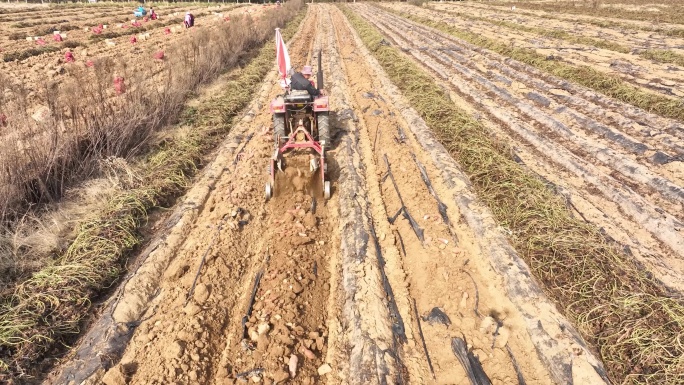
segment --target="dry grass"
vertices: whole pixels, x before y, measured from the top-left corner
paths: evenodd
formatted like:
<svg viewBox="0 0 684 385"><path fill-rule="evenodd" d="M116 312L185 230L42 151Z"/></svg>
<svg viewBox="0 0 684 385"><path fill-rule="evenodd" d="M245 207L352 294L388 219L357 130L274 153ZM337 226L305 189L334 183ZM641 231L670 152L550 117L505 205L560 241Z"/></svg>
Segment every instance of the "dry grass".
<svg viewBox="0 0 684 385"><path fill-rule="evenodd" d="M597 39L576 35L565 31L553 29L548 29L528 26L514 22L499 20L495 20L485 17L477 16L463 12L436 10L433 6L429 8L439 12L467 19L480 21L518 31L522 31L532 33L540 36L565 40L571 43L581 44L610 50L623 53L630 53L629 48L613 42L603 39Z"/></svg>
<svg viewBox="0 0 684 385"><path fill-rule="evenodd" d="M174 48L167 52L168 59L162 64L155 63L151 57L149 71L145 73L131 73L125 63L107 59L96 62L94 68L85 70L77 66L68 66L66 80L57 88L55 83L48 83L36 92L40 103L50 112L42 123L31 118L34 111L27 110L29 91L20 82L9 79L1 82L0 112L8 116L8 125L2 129L0 144L0 156L8 166L0 171L0 213L0 223L21 216L29 205L53 201L59 198L71 181L79 179L79 174L87 176L93 172L92 164L102 157L117 156L127 157L136 151L151 131L163 125L176 116L185 97L200 83L215 76L225 66L235 62L236 54L263 36L263 31L250 36L244 34L246 20L235 19L229 24L223 25L217 34L198 33L197 38L179 42L181 46L192 46L193 50ZM115 97L112 83L114 75L124 77L130 92ZM22 52L21 57L42 53L44 48L36 51ZM147 79L156 74L156 79Z"/></svg>
<svg viewBox="0 0 684 385"><path fill-rule="evenodd" d="M618 18L605 19L595 18L597 19L575 20L571 15L566 15L562 12L556 11L550 11L542 16L549 19L556 19L583 23L592 25L603 28L620 28L628 30L641 30L655 32L665 35L675 37L684 37L684 28L666 28L660 27L657 22L650 26L618 21ZM537 14L524 10L525 7L516 9L517 14L539 17ZM512 3L506 3L505 6L510 7ZM500 3L497 5L505 5ZM493 5L495 3L489 3Z"/></svg>
<svg viewBox="0 0 684 385"><path fill-rule="evenodd" d="M518 8L545 11L553 13L584 15L614 19L621 19L645 21L660 23L664 22L676 24L684 24L684 3L677 1L628 0L592 0L574 1L560 1L546 2L534 1L494 2L489 4L509 7L514 5Z"/></svg>
<svg viewBox="0 0 684 385"><path fill-rule="evenodd" d="M138 227L146 221L146 211L163 201L167 203L186 187L201 153L212 145L217 135L230 129L234 117L249 101L272 65L274 49L271 39L273 28L289 24L282 34L289 38L294 32L304 16L293 17L303 5L300 1L292 1L256 22L245 19L218 33L228 33L235 42L242 42L242 47L227 44L223 38L221 47L217 47L216 37L201 35L179 46L175 54L183 59L179 63L187 72L174 73L173 78L179 77L188 83L182 96L201 83L208 81L226 67L233 65L242 52L258 52L245 68L237 70L232 81L226 86L224 94L207 104L199 107L199 119L195 119L193 128L181 136L167 139L134 167L135 177L127 179L133 188L118 193L102 209L80 225L77 235L66 250L18 285L11 295L4 298L0 307L0 382L26 377L40 371L40 359L78 332L80 323L89 313L93 296L113 283L121 274L127 253L139 243ZM110 135L102 140L100 149L110 149L108 142L112 145L121 144L119 151L139 153L143 150L134 144L132 137L120 138ZM145 132L134 138L145 141L157 127L146 127L138 121L134 127ZM101 112L117 113L113 106ZM210 60L204 63L193 54ZM130 142L130 146L123 145L123 138ZM116 107L122 108L130 105L122 103ZM160 122L144 121L157 126ZM181 111L178 105L176 115Z"/></svg>
<svg viewBox="0 0 684 385"><path fill-rule="evenodd" d="M589 66L577 66L555 60L550 60L546 57L537 53L533 49L513 47L450 24L395 11L391 9L385 9L401 16L419 23L429 26L480 47L493 51L503 56L512 58L550 74L584 86L615 99L665 117L684 121L684 102L664 96L644 91L623 81L619 77L603 73Z"/></svg>
<svg viewBox="0 0 684 385"><path fill-rule="evenodd" d="M510 240L544 286L546 293L558 303L559 307L576 326L586 340L595 347L605 364L612 381L622 384L675 384L684 382L684 372L681 363L684 347L680 342L684 337L684 307L681 301L672 298L662 291L657 282L628 256L606 241L597 229L572 215L563 198L513 160L505 143L495 141L483 125L455 106L431 76L391 45L382 44L383 38L379 31L345 8L345 13L365 43L388 74L469 176L481 200L488 205L499 224L510 231Z"/></svg>
<svg viewBox="0 0 684 385"><path fill-rule="evenodd" d="M31 48L23 51L17 51L9 53L3 55L3 61L6 62L17 61L26 59L30 57L37 56L46 53L55 52L60 50L61 48L57 46L51 45L53 46L40 46L35 48Z"/></svg>
<svg viewBox="0 0 684 385"><path fill-rule="evenodd" d="M640 53L639 55L643 57L657 62L674 64L684 68L684 56L675 53L669 50L654 49L650 49Z"/></svg>
<svg viewBox="0 0 684 385"><path fill-rule="evenodd" d="M438 10L438 11L466 19L481 21L490 24L501 26L512 30L528 32L544 37L559 39L572 43L585 45L598 48L605 49L621 53L631 53L630 48L614 42L604 39L598 39L576 35L571 32L560 30L526 26L518 23L500 20L493 20L486 17L481 17L462 12ZM641 52L637 52L637 55L656 62L673 64L684 67L684 56L668 50L652 49ZM429 8L434 10L434 6Z"/></svg>

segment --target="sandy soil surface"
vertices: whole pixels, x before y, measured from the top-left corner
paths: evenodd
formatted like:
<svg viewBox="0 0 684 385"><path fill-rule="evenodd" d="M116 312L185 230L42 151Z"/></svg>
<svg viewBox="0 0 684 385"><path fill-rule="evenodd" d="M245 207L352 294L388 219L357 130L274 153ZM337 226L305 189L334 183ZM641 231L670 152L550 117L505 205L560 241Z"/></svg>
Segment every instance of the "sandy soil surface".
<svg viewBox="0 0 684 385"><path fill-rule="evenodd" d="M119 7L115 8L120 15L109 16L105 19L94 20L83 16L82 11L75 16L63 20L68 22L56 26L71 26L77 29L62 32L66 38L61 42L54 41L53 34L35 36L30 34L26 37L42 38L46 45L41 45L23 38L19 40L9 40L9 36L3 33L5 41L0 41L3 56L37 48L59 48L54 52L44 53L21 60L0 63L0 72L9 79L20 82L27 92L27 103L33 106L38 101L37 91L48 83L56 82L58 86L73 66L84 67L89 61L94 63L108 59L115 60L108 65L118 65L122 63L131 74L155 65L154 54L171 48L184 35L190 33L200 34L203 29L212 28L218 24L228 22L223 18L241 14L258 15L264 8L260 6L234 8L234 4L218 7L182 7L158 9L160 20L145 22L141 19L137 21L147 30L143 31L130 24L134 18L130 10ZM196 28L182 29L181 22L168 25L168 21L181 20L186 10L196 14ZM10 22L0 23L0 31L15 31ZM68 51L72 52L75 61L71 63L66 62L64 54ZM111 33L122 34L108 39L100 39L98 35L106 35ZM108 27L98 32L97 30L100 25ZM53 26L47 20L43 27ZM67 44L78 45L68 49ZM136 37L136 43L131 42L132 37Z"/></svg>
<svg viewBox="0 0 684 385"><path fill-rule="evenodd" d="M549 14L539 15L521 10L513 12L509 9L505 9L493 7L481 8L475 3L464 2L460 3L436 3L432 4L435 9L487 18L493 21L504 21L511 22L525 26L564 31L574 35L606 40L617 43L634 50L640 50L653 48L673 50L678 53L684 52L684 39L665 35L657 32L608 25L600 26L588 23L585 19L569 18L565 15L556 13L552 19Z"/></svg>
<svg viewBox="0 0 684 385"><path fill-rule="evenodd" d="M512 46L532 49L539 54L577 66L586 65L605 73L615 75L629 83L646 91L660 94L678 99L684 96L684 68L671 64L657 63L631 53L623 53L587 45L570 43L562 39L540 36L536 34L512 29L482 21L456 15L452 13L444 13L399 3L394 3L393 8L461 27L470 32L476 33L495 41L503 41ZM644 43L654 46L684 47L684 39L672 38L659 40L642 32ZM598 38L617 42L621 42L606 33ZM545 29L552 29L555 27L547 20L540 21ZM583 26L583 30L596 30L600 28ZM565 31L575 34L573 30ZM526 27L531 25L525 22Z"/></svg>
<svg viewBox="0 0 684 385"><path fill-rule="evenodd" d="M231 21L230 17L247 16L257 18L269 7L258 5L236 7L235 3L215 7L189 6L159 9L160 20L146 22L137 20L147 30L143 31L132 26L129 7L125 8L127 13L122 21L120 16L109 19L111 24L95 24L87 18L79 18L72 21L79 29L67 31L63 42L55 42L51 36L43 36L46 46L40 46L25 40L11 41L14 49L3 53L21 52L36 47L60 47L57 51L42 54L18 61L0 62L0 78L11 86L3 87L4 99L9 102L20 99L19 107L27 111L34 121L27 122L24 130L0 130L0 140L15 144L21 150L43 145L49 147L54 127L43 127L40 123L57 95L63 105L74 104L73 82L96 75L97 81L105 84L108 99L116 95L114 77L123 77L127 92L135 92L136 88L163 88L167 73L165 61L173 57L177 44L190 36L202 36L207 32ZM195 27L186 29L173 20L181 20L184 15L179 9L189 11L196 15ZM11 113L0 102L0 115L7 114L10 121L14 118ZM114 33L119 35L103 41L99 36ZM74 62L67 62L65 56L68 51L73 55ZM80 44L74 48L63 48L66 43ZM164 54L164 61L157 59L158 53ZM63 126L55 129L59 133L65 133ZM99 25L109 27L98 32ZM8 24L0 23L0 31ZM122 12L123 7L115 7L117 11Z"/></svg>
<svg viewBox="0 0 684 385"><path fill-rule="evenodd" d="M601 17L579 14L564 14L560 12L552 12L541 10L526 9L522 8L511 9L513 6L506 6L487 4L483 4L475 2L464 2L466 7L493 9L499 10L505 12L514 12L518 14L534 15L550 19L557 19L569 21L576 21L603 24L607 23L615 25L621 25L628 28L648 30L677 30L682 28L682 24L659 22L645 21L615 17Z"/></svg>
<svg viewBox="0 0 684 385"><path fill-rule="evenodd" d="M124 384L224 384L239 381L304 384L467 383L466 373L452 349L455 337L464 340L479 359L492 384L510 384L522 377L529 384L602 382L603 369L571 327L539 289L486 210L479 205L464 176L364 48L340 11L330 5L313 5L289 49L295 66L314 62L321 50L326 88L331 96L333 140L327 154L334 195L328 201L311 194L306 154L288 153L285 172L288 189L278 186L275 199L264 202L265 169L273 149L268 101L281 92L274 71L265 80L262 90L183 201L143 254L145 262L122 287L99 323L77 348L76 358L52 376L52 383L64 383L94 373L87 383ZM117 338L124 341L118 353L105 347ZM421 177L420 164L434 189L434 196ZM442 217L435 195L447 204ZM430 371L421 333L435 372ZM188 296L198 270L200 274L193 294ZM407 214L391 219L402 206ZM359 7L361 14L371 9Z"/></svg>
<svg viewBox="0 0 684 385"><path fill-rule="evenodd" d="M588 90L545 75L529 67L389 13L360 7L366 17L384 31L389 39L431 69L436 77L450 86L453 92L454 101L488 123L492 130L513 145L522 163L555 185L582 218L603 228L606 233L655 273L666 285L678 291L683 289L681 258L684 254L684 240L681 234L684 197L682 186L684 175L682 126L680 122L668 120L599 96Z"/></svg>

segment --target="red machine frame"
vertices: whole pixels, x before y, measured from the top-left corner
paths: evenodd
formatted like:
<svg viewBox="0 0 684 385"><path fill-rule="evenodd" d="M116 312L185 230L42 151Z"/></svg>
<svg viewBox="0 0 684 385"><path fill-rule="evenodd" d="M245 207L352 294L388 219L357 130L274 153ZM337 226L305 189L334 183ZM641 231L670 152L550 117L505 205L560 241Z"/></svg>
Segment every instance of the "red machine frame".
<svg viewBox="0 0 684 385"><path fill-rule="evenodd" d="M326 181L327 168L327 164L325 160L325 149L326 143L315 140L311 132L304 127L303 119L300 119L296 127L292 127L294 123L288 124L290 117L288 106L297 106L302 105L304 109L307 105L311 105L313 115L311 116L312 126L314 120L318 131L318 113L323 112L327 114L329 112L327 96L318 96L312 100L291 102L285 100L285 94L272 101L270 108L272 114L284 114L285 128L287 134L287 127L290 126L290 132L286 142L281 144L281 137L276 135L275 142L275 151L270 161L269 172L269 180L266 184L265 195L267 200L274 196L275 181L277 170L282 170L282 160L285 152L292 149L296 150L303 149L313 149L318 157L318 163L316 172L320 172L320 177L324 198L329 199L331 195L331 190L330 181Z"/></svg>

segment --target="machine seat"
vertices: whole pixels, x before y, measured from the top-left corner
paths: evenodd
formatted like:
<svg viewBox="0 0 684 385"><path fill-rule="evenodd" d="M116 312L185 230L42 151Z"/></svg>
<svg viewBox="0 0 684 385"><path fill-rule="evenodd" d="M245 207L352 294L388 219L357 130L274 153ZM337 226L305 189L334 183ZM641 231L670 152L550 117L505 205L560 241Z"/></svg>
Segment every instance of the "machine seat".
<svg viewBox="0 0 684 385"><path fill-rule="evenodd" d="M286 94L284 98L285 102L298 103L306 103L311 101L312 99L307 90L292 90L287 94Z"/></svg>

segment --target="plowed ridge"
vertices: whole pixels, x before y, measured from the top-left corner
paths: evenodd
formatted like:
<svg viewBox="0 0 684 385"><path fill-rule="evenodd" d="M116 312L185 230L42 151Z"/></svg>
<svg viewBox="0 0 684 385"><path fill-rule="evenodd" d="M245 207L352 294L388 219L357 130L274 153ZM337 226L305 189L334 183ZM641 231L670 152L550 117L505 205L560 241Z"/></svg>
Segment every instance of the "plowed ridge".
<svg viewBox="0 0 684 385"><path fill-rule="evenodd" d="M678 291L683 289L681 258L684 254L684 241L681 234L684 197L682 163L680 159L684 149L680 123L649 114L633 107L611 101L582 88L543 74L525 65L490 52L387 12L367 7L358 7L363 15L381 29L389 39L431 69L436 76L449 84L457 93L488 120L497 122L492 127L513 144L519 157L530 168L553 183L585 219L601 227L651 270L668 286Z"/></svg>
<svg viewBox="0 0 684 385"><path fill-rule="evenodd" d="M462 14L434 11L401 4L393 4L392 8L401 10L447 23L496 41L507 41L512 47L529 48L550 59L559 60L577 66L588 65L599 71L616 76L629 83L645 90L675 98L684 96L682 67L672 64L655 62L633 54L645 46L682 47L684 40L680 38L668 38L648 37L632 41L628 37L614 38L609 34L599 30L598 39L617 43L627 40L624 49L638 49L633 52L620 52L587 44L572 43L562 39L545 36L519 29L513 29L489 22L490 14L486 13L482 16L488 20L474 19L467 13ZM564 25L573 35L575 34L573 26ZM522 27L528 27L535 23L524 23ZM497 21L496 14L491 20ZM540 26L542 30L549 26ZM584 30L592 28L581 28Z"/></svg>
<svg viewBox="0 0 684 385"><path fill-rule="evenodd" d="M498 4L481 4L473 2L468 2L464 5L469 8L478 9L494 9L504 12L515 11L514 14L520 14L531 15L551 19L556 19L570 21L576 21L598 25L608 25L631 29L641 29L647 31L655 31L666 32L680 30L682 24L676 23L670 23L659 21L652 21L638 20L630 18L604 17L583 14L582 10L572 14L568 14L545 10L535 9L531 9L534 7L525 6L512 10L511 6Z"/></svg>
<svg viewBox="0 0 684 385"><path fill-rule="evenodd" d="M679 54L684 54L684 42L682 38L673 37L653 31L640 31L635 25L634 30L630 30L625 27L614 26L609 23L599 27L600 19L587 19L580 17L566 18L560 13L553 14L537 12L533 13L520 10L513 12L508 8L489 6L483 8L475 3L463 2L459 4L434 4L435 9L488 18L494 22L499 21L506 21L529 27L546 28L569 32L581 36L614 42L635 50L642 50L654 48L663 49L670 49ZM550 26L549 19L554 20ZM595 24L590 23L593 20Z"/></svg>

